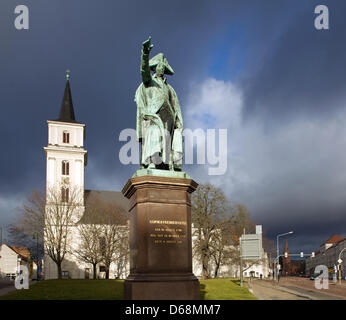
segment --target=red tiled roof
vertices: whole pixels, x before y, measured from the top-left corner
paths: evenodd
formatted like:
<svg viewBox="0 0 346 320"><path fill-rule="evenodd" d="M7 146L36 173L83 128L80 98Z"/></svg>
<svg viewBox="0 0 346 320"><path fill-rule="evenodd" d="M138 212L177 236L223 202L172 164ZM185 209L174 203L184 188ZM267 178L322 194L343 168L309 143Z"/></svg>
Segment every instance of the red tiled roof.
<svg viewBox="0 0 346 320"><path fill-rule="evenodd" d="M24 259L28 259L30 256L30 252L27 247L22 247L10 246L10 248L18 254L22 256Z"/></svg>
<svg viewBox="0 0 346 320"><path fill-rule="evenodd" d="M334 235L329 239L324 243L326 244L328 244L333 243L331 244L337 243L343 240L344 239L340 237L340 236L336 234Z"/></svg>

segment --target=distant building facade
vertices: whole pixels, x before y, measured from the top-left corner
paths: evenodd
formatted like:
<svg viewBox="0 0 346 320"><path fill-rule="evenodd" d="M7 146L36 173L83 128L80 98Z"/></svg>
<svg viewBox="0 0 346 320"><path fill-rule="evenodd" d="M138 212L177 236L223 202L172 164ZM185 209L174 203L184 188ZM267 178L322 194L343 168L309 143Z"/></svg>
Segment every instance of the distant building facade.
<svg viewBox="0 0 346 320"><path fill-rule="evenodd" d="M341 267L341 273L343 278L345 278L346 274L346 237L341 237L338 235L334 235L326 241L320 245L320 249L314 252L314 257L307 258L305 271L306 275L310 275L314 273L315 268L319 265L326 265L331 275L335 272L335 268L338 264L339 255L343 251L341 255L342 262Z"/></svg>

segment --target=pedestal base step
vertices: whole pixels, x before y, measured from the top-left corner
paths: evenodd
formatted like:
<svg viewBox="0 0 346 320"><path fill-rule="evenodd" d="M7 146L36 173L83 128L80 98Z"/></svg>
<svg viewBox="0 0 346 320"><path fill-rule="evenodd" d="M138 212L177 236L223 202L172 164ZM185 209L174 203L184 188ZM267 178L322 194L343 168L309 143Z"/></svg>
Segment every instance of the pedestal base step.
<svg viewBox="0 0 346 320"><path fill-rule="evenodd" d="M199 282L196 278L196 280L184 281L141 281L125 280L124 287L124 294L126 300L200 300L200 291Z"/></svg>

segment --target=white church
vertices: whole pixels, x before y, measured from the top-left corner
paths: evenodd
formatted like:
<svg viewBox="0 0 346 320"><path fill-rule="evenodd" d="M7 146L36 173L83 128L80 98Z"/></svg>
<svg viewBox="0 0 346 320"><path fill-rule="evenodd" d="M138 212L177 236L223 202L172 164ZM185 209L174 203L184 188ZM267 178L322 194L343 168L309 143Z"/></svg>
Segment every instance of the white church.
<svg viewBox="0 0 346 320"><path fill-rule="evenodd" d="M93 269L91 264L81 261L75 253L78 252L81 241L78 232L78 224L85 223L83 218L86 212L85 208L91 199L98 199L105 202L114 204L123 211L124 217L128 212L128 200L123 196L121 192L109 191L85 190L84 183L84 171L87 164L87 151L84 147L85 133L85 125L76 121L70 86L69 76L67 74L67 80L59 118L56 120L48 120L48 144L44 149L46 157L46 187L47 189L57 186L62 189L62 197L68 200L71 190L76 188L85 191L80 193L80 205L75 214L74 223L71 227L70 237L68 241L70 248L62 263L62 274L63 278L74 279L92 279L93 275ZM129 260L127 259L121 263L115 261L110 265L109 274L109 278L116 278L125 279L129 273ZM57 266L48 255L45 248L43 270L45 279L56 279L58 273ZM252 268L246 272L253 270L255 276L260 276L267 277L270 270L268 268L268 261ZM239 269L236 267L229 267L223 266L220 275L227 277L239 277ZM202 269L200 264L196 258L193 262L193 271L196 276L202 276ZM99 263L96 269L97 278L105 278L105 268L103 264ZM48 209L46 205L46 216Z"/></svg>
<svg viewBox="0 0 346 320"><path fill-rule="evenodd" d="M78 232L78 224L83 223L85 212L85 205L90 201L96 199L110 203L114 203L123 210L126 215L127 211L127 200L120 192L85 190L84 185L84 169L87 164L87 151L84 147L85 133L85 125L76 121L75 116L70 86L69 76L68 75L59 118L56 120L48 120L48 144L44 149L46 157L46 187L47 191L56 188L61 188L62 198L68 199L75 190L84 190L79 194L79 198L80 207L74 210L75 217L74 219L75 225L71 227L70 233L71 236L68 242L70 249L64 258L62 265L62 274L63 278L79 279L88 278L92 278L92 265L81 261L74 252L78 252L81 241ZM44 275L45 279L57 279L57 266L47 253L45 248L44 263ZM110 267L110 278L125 278L129 271L129 265L127 262L122 270L117 270L118 263L112 263ZM97 278L105 278L105 269L101 262L97 267Z"/></svg>

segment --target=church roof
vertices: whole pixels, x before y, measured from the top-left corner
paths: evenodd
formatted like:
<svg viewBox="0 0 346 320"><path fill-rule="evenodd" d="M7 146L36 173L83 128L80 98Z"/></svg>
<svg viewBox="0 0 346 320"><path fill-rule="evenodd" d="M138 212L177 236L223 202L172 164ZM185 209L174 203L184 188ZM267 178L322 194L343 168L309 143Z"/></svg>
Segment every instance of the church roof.
<svg viewBox="0 0 346 320"><path fill-rule="evenodd" d="M72 100L72 96L70 87L70 83L68 79L67 78L64 95L61 107L59 119L57 121L65 122L69 122L76 123L74 109Z"/></svg>
<svg viewBox="0 0 346 320"><path fill-rule="evenodd" d="M113 224L126 225L128 220L128 216L129 200L123 196L122 192L113 191L85 190L85 206L86 208L84 214L79 223L92 224Z"/></svg>

